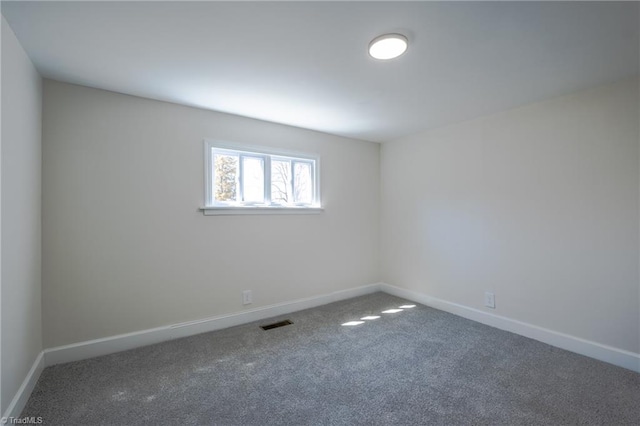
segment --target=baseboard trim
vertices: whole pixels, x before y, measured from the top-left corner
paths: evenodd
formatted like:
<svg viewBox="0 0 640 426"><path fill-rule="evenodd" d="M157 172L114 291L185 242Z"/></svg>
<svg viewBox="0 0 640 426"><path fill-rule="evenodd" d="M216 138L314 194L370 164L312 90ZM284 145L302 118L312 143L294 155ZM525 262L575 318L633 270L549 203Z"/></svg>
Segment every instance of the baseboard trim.
<svg viewBox="0 0 640 426"><path fill-rule="evenodd" d="M383 292L410 300L490 326L517 334L563 349L625 368L640 373L640 354L635 353L562 333L523 322L432 297L424 294L394 286L386 283L380 283L379 288Z"/></svg>
<svg viewBox="0 0 640 426"><path fill-rule="evenodd" d="M47 349L39 353L30 370L4 414L4 417L19 417L27 402L43 370L47 366L86 359L136 348L174 339L222 329L282 315L380 291L410 300L487 325L524 336L563 349L596 359L640 373L640 354L616 348L501 316L482 311L381 282L313 297L295 300L230 314L218 316L119 335Z"/></svg>
<svg viewBox="0 0 640 426"><path fill-rule="evenodd" d="M31 368L8 407L3 415L3 418L18 418L23 410L45 366L44 363L44 352L40 352L36 358Z"/></svg>
<svg viewBox="0 0 640 426"><path fill-rule="evenodd" d="M231 314L223 315L124 334L51 348L44 351L44 364L47 366L86 359L136 348L174 339L222 329L268 318L286 314L380 291L380 282L363 286L312 297L285 302Z"/></svg>

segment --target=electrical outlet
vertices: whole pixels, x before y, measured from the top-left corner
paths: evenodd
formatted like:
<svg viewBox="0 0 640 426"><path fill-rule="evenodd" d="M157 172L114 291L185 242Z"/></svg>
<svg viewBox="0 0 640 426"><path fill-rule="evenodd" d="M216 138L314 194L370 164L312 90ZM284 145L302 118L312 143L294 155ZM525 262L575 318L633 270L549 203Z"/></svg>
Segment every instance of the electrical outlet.
<svg viewBox="0 0 640 426"><path fill-rule="evenodd" d="M251 304L252 302L252 291L250 290L247 290L243 291L243 304L246 305Z"/></svg>
<svg viewBox="0 0 640 426"><path fill-rule="evenodd" d="M485 292L485 297L484 302L485 306L490 308L495 309L495 297L494 293L489 292Z"/></svg>

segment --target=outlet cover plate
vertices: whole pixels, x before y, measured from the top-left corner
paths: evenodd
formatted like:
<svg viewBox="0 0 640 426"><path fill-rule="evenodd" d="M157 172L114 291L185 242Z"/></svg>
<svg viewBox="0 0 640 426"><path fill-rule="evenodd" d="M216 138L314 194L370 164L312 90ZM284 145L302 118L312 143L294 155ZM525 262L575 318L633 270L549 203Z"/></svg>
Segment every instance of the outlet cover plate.
<svg viewBox="0 0 640 426"><path fill-rule="evenodd" d="M485 306L489 308L495 309L495 297L494 293L490 292L485 292Z"/></svg>

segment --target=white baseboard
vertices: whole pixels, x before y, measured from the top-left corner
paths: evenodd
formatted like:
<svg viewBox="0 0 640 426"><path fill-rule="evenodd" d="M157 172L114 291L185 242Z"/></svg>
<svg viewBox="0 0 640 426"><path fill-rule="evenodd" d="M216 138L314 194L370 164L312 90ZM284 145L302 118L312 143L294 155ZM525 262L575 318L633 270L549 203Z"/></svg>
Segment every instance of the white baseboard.
<svg viewBox="0 0 640 426"><path fill-rule="evenodd" d="M4 418L18 418L25 406L44 368L44 352L40 352L36 358L32 366L20 387L3 415Z"/></svg>
<svg viewBox="0 0 640 426"><path fill-rule="evenodd" d="M635 353L551 330L505 317L493 314L412 291L380 282L379 288L383 292L419 303L506 331L512 332L553 346L619 366L640 373L640 354Z"/></svg>
<svg viewBox="0 0 640 426"><path fill-rule="evenodd" d="M339 291L323 295L276 304L241 312L171 325L98 339L47 349L44 352L45 365L47 366L90 358L136 348L174 339L226 328L327 304L334 302L380 291L380 284L376 283L346 290Z"/></svg>
<svg viewBox="0 0 640 426"><path fill-rule="evenodd" d="M289 313L380 291L410 300L503 330L511 332L561 348L635 371L640 373L640 354L627 351L508 318L447 301L385 283L378 283L313 297L276 304L241 312L171 325L62 346L44 350L44 365L47 366L90 358L136 348L174 339L222 329Z"/></svg>
<svg viewBox="0 0 640 426"><path fill-rule="evenodd" d="M136 348L156 343L244 324L286 314L380 291L419 303L500 329L508 331L570 351L632 370L640 373L640 354L627 351L594 342L461 305L384 283L377 283L364 286L313 297L276 304L241 312L124 334L47 349L39 354L17 393L4 413L4 417L19 417L45 366L80 360Z"/></svg>

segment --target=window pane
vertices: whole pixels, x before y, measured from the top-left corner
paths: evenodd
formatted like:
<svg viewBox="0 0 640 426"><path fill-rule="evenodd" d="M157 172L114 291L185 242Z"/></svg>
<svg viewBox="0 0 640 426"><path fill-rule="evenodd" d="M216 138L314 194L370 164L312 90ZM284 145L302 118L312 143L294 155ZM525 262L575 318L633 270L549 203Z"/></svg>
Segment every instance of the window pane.
<svg viewBox="0 0 640 426"><path fill-rule="evenodd" d="M312 164L307 162L293 162L294 180L294 203L303 203L308 204L312 203L313 199Z"/></svg>
<svg viewBox="0 0 640 426"><path fill-rule="evenodd" d="M238 174L238 156L222 154L214 154L214 177L214 197L215 201L226 202L234 202L237 198L237 184Z"/></svg>
<svg viewBox="0 0 640 426"><path fill-rule="evenodd" d="M273 203L282 204L290 203L292 199L291 176L291 161L277 159L272 159L271 166L271 199Z"/></svg>
<svg viewBox="0 0 640 426"><path fill-rule="evenodd" d="M260 203L264 202L264 161L262 158L242 156L243 166L243 201L248 202L256 202Z"/></svg>
<svg viewBox="0 0 640 426"><path fill-rule="evenodd" d="M316 161L312 157L270 153L259 150L239 149L230 145L215 145L207 141L207 149L209 156L207 163L211 168L206 173L212 180L206 185L212 189L206 197L207 207L232 207L237 208L274 207L288 208L315 207L314 203L320 198L316 184Z"/></svg>

